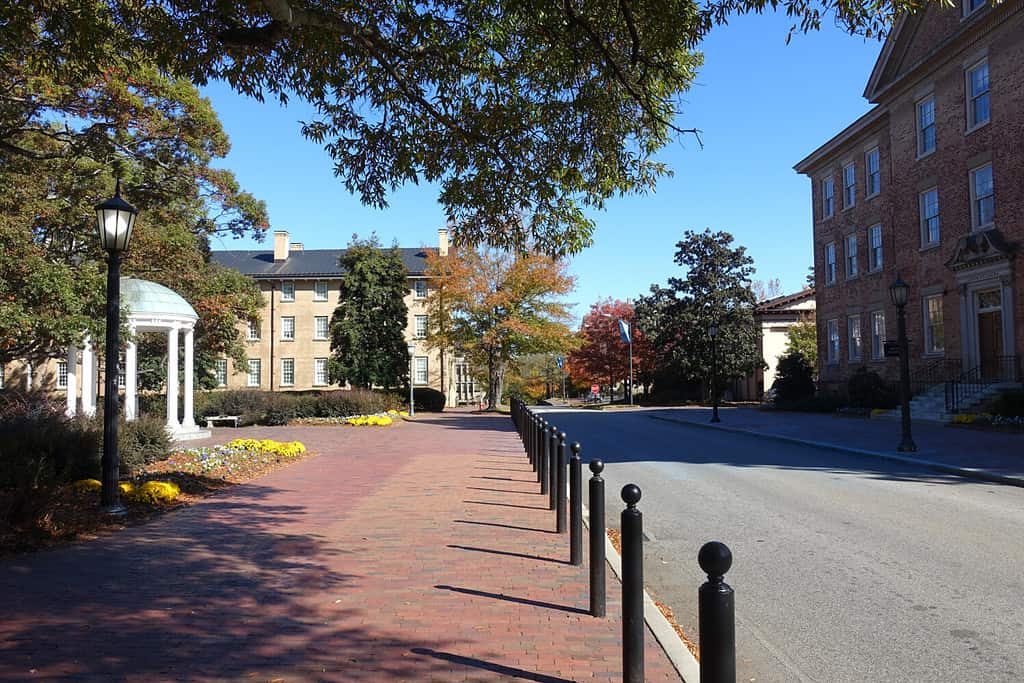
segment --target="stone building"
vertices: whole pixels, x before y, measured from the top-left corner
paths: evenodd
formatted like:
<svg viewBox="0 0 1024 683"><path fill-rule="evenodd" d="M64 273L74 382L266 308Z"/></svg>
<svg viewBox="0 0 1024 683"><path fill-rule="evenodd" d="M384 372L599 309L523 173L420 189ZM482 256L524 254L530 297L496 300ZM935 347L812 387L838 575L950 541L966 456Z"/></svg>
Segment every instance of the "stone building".
<svg viewBox="0 0 1024 683"><path fill-rule="evenodd" d="M1024 277L1016 260L1024 228L1024 1L1010 0L997 4L980 0L959 0L954 7L932 2L919 13L901 18L886 39L863 94L875 107L797 164L795 170L811 178L820 380L825 387L842 385L856 368L865 366L892 380L898 376L897 359L884 357L884 340L896 340L897 313L887 290L898 275L911 286L906 312L912 377L921 389L972 376L996 382L1019 379L1019 358L1024 346Z"/></svg>
<svg viewBox="0 0 1024 683"><path fill-rule="evenodd" d="M766 366L735 382L732 388L736 400L760 400L767 389L771 388L775 380L779 356L785 355L788 344L788 331L791 326L804 321L814 322L815 316L815 294L813 288L807 288L795 293L778 296L759 302L754 309L754 319L759 329L759 344L758 351Z"/></svg>

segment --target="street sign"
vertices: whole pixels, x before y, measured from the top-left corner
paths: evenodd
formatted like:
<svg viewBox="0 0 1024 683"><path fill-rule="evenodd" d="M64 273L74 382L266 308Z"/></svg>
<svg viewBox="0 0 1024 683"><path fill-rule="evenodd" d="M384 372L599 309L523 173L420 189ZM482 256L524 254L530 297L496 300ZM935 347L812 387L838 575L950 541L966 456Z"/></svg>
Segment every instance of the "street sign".
<svg viewBox="0 0 1024 683"><path fill-rule="evenodd" d="M620 336L623 342L627 344L631 344L631 330L630 325L627 321L620 319L618 322Z"/></svg>
<svg viewBox="0 0 1024 683"><path fill-rule="evenodd" d="M883 344L884 344L884 357L900 357L900 349L898 341L893 341L885 340Z"/></svg>
<svg viewBox="0 0 1024 683"><path fill-rule="evenodd" d="M556 364L559 369L562 369L564 365L564 358L560 356L559 355L556 359Z"/></svg>

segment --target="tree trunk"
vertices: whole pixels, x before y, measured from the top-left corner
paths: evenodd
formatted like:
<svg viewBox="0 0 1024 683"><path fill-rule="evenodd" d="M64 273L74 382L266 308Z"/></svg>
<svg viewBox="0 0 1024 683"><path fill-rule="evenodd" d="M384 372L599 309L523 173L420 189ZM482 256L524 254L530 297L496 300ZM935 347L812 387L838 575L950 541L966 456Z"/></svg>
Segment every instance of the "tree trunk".
<svg viewBox="0 0 1024 683"><path fill-rule="evenodd" d="M488 391L487 410L496 410L497 406L497 398L496 393L499 389L498 384L498 376L497 359L494 352L488 353Z"/></svg>

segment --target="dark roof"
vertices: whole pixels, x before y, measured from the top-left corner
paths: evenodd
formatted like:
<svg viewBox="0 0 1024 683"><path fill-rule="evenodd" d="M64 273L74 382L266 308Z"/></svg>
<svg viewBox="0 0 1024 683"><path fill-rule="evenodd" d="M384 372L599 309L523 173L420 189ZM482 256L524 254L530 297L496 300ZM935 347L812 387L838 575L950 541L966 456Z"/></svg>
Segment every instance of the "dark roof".
<svg viewBox="0 0 1024 683"><path fill-rule="evenodd" d="M792 312L792 310L784 307L815 298L815 291L814 287L808 287L798 292L779 296L759 302L755 307L755 314L759 314L775 312Z"/></svg>
<svg viewBox="0 0 1024 683"><path fill-rule="evenodd" d="M212 251L211 257L214 262L255 278L294 278L317 277L340 277L344 271L338 264L340 256L346 252L342 249L322 249L314 250L290 251L286 260L278 262L274 262L273 251L251 250L234 250ZM409 275L422 275L425 271L427 254L435 250L422 248L399 248L400 255Z"/></svg>

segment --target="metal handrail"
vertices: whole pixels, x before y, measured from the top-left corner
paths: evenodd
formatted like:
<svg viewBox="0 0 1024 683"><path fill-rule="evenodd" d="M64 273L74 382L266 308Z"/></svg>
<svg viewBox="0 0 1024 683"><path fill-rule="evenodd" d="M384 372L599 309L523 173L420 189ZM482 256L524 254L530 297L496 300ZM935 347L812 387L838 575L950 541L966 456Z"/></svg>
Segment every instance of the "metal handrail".
<svg viewBox="0 0 1024 683"><path fill-rule="evenodd" d="M947 381L945 385L945 399L947 412L956 414L962 410L968 400L976 396L992 385L1001 383L1020 382L1021 378L1020 358L1014 355L996 357L990 366L978 365L962 373L957 378Z"/></svg>
<svg viewBox="0 0 1024 683"><path fill-rule="evenodd" d="M958 358L940 358L932 361L916 370L910 378L912 393L919 394L934 386L941 385L958 378L963 372L962 361Z"/></svg>

